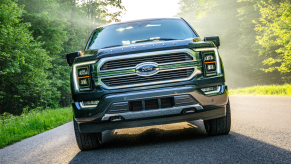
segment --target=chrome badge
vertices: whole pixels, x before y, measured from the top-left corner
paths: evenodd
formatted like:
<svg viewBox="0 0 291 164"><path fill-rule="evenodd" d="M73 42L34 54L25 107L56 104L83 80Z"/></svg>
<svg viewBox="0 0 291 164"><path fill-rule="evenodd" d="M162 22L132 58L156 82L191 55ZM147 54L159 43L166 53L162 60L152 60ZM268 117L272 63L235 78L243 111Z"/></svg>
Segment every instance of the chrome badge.
<svg viewBox="0 0 291 164"><path fill-rule="evenodd" d="M136 73L141 76L150 76L155 74L158 73L159 68L157 63L151 62L145 62L143 63L142 63L136 66Z"/></svg>

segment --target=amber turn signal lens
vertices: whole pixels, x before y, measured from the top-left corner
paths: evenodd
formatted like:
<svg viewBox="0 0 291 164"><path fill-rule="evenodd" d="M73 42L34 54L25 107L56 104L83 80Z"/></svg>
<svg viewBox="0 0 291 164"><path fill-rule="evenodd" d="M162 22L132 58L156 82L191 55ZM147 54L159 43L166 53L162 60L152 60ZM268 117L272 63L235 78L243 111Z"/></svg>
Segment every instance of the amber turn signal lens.
<svg viewBox="0 0 291 164"><path fill-rule="evenodd" d="M216 61L211 61L209 62L203 62L206 64L216 63Z"/></svg>
<svg viewBox="0 0 291 164"><path fill-rule="evenodd" d="M78 77L78 79L90 78L89 77L91 76L84 76L82 77Z"/></svg>

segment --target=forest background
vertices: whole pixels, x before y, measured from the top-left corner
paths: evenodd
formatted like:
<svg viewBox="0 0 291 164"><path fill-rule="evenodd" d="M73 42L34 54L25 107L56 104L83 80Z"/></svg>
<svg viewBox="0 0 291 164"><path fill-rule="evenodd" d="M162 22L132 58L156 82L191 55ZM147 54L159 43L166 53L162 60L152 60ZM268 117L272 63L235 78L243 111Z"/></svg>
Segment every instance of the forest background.
<svg viewBox="0 0 291 164"><path fill-rule="evenodd" d="M28 111L32 109L43 109L70 106L71 100L69 78L71 69L67 64L64 58L65 54L77 51L83 50L87 40L93 29L101 25L120 21L120 17L126 10L121 0L1 0L0 5L0 114L7 112L14 114L20 114L24 111ZM230 88L244 87L256 85L290 83L291 77L291 21L291 0L226 0L222 1L214 0L179 0L180 10L177 16L182 17L188 21L202 37L205 36L218 35L221 40L220 54L221 54L226 72L226 79ZM113 7L120 10L114 12L110 12L107 7Z"/></svg>

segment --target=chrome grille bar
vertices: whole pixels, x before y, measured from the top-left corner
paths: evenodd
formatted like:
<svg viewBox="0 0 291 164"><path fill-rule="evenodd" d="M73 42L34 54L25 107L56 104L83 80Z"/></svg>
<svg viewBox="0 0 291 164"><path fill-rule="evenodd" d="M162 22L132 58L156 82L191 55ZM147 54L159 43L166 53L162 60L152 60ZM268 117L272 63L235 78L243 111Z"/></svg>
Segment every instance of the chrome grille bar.
<svg viewBox="0 0 291 164"><path fill-rule="evenodd" d="M177 53L175 54L165 54L154 56L148 56L135 58L125 59L110 61L106 62L101 68L101 70L108 70L122 68L130 67L134 67L138 64L145 62L153 62L161 64L164 63L177 62L193 60L193 57L186 53Z"/></svg>
<svg viewBox="0 0 291 164"><path fill-rule="evenodd" d="M190 76L194 72L194 68L190 68L192 69L186 69L176 70L164 72L159 72L159 73L152 76L147 76L147 77L135 75L127 76L115 77L102 79L102 81L105 85L110 86L117 86L130 85L142 83L147 82L153 82L169 80L174 80L186 78Z"/></svg>

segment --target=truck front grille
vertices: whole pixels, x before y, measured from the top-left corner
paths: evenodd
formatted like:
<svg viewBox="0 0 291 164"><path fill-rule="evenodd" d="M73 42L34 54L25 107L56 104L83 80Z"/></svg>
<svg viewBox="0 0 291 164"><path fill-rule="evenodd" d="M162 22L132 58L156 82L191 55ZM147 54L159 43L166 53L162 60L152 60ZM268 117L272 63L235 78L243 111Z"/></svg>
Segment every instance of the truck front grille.
<svg viewBox="0 0 291 164"><path fill-rule="evenodd" d="M183 79L189 77L194 72L194 68L189 68L191 69L185 69L168 71L160 72L154 75L150 76L143 76L133 75L117 77L107 78L102 79L102 82L106 85L111 87L120 86L137 84L142 83L158 82L159 81L174 80Z"/></svg>
<svg viewBox="0 0 291 164"><path fill-rule="evenodd" d="M128 54L104 58L101 58L96 65L95 70L97 69L95 81L94 83L102 86L107 89L114 89L134 87L151 85L158 84L177 82L189 80L201 72L202 63L199 57L199 53L187 48L182 49L175 49L158 51L150 52L146 52L134 54ZM145 69L147 66L149 70Z"/></svg>
<svg viewBox="0 0 291 164"><path fill-rule="evenodd" d="M135 58L126 59L109 61L104 64L101 68L100 70L107 70L123 68L130 67L134 67L139 64L145 62L153 62L161 64L164 63L177 62L184 61L193 60L193 57L188 54L184 53L176 53L174 54L164 54L160 55L150 56Z"/></svg>

